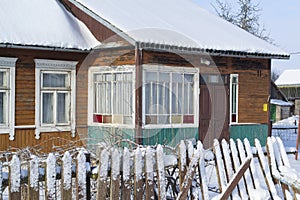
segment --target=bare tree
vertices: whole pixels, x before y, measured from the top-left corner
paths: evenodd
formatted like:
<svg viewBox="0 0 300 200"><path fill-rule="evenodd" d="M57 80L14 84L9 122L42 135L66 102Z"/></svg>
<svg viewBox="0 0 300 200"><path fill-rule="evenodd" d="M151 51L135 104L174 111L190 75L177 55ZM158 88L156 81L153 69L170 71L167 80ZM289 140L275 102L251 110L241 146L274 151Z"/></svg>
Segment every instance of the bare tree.
<svg viewBox="0 0 300 200"><path fill-rule="evenodd" d="M281 71L277 69L272 69L271 72L271 80L275 82L279 77L281 73Z"/></svg>
<svg viewBox="0 0 300 200"><path fill-rule="evenodd" d="M266 32L266 30L264 26L260 24L259 19L261 10L259 6L259 4L255 4L252 0L237 0L236 4L238 9L234 10L232 5L223 0L216 0L216 2L213 6L217 14L222 18L236 25L254 35L262 39L271 43L273 43L273 41Z"/></svg>

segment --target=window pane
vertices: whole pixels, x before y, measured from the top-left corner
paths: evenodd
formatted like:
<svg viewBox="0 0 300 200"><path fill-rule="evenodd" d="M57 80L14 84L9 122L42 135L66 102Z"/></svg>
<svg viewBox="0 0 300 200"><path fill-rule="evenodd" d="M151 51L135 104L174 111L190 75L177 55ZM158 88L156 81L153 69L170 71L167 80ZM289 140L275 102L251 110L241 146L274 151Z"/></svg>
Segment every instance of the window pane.
<svg viewBox="0 0 300 200"><path fill-rule="evenodd" d="M67 123L68 121L68 110L67 101L68 103L67 98L67 93L58 93L57 96L57 123Z"/></svg>
<svg viewBox="0 0 300 200"><path fill-rule="evenodd" d="M145 77L145 81L148 82L153 81L157 81L157 72L146 72L145 75L146 73Z"/></svg>
<svg viewBox="0 0 300 200"><path fill-rule="evenodd" d="M67 74L61 74L47 73L43 73L43 87L56 87L61 88L68 87L69 85L67 78Z"/></svg>
<svg viewBox="0 0 300 200"><path fill-rule="evenodd" d="M151 84L149 83L148 82L145 86L145 110L146 114L150 114L150 105L151 99L150 101L151 97Z"/></svg>
<svg viewBox="0 0 300 200"><path fill-rule="evenodd" d="M0 87L6 87L7 86L7 82L6 73L5 71L0 71Z"/></svg>
<svg viewBox="0 0 300 200"><path fill-rule="evenodd" d="M42 111L43 114L42 119L42 123L49 124L55 123L53 121L53 93L43 93L42 100L43 98L42 104L43 102Z"/></svg>
<svg viewBox="0 0 300 200"><path fill-rule="evenodd" d="M5 124L6 122L6 110L7 106L6 105L6 93L4 92L0 92L0 124Z"/></svg>

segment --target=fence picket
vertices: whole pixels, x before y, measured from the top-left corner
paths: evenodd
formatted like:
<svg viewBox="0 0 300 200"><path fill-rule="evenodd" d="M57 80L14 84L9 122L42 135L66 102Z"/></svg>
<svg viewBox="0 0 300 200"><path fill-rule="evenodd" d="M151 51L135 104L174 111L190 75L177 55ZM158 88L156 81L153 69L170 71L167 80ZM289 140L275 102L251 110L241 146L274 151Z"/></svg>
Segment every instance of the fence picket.
<svg viewBox="0 0 300 200"><path fill-rule="evenodd" d="M46 167L46 198L49 200L56 199L56 158L53 153L50 153L47 158Z"/></svg>
<svg viewBox="0 0 300 200"><path fill-rule="evenodd" d="M111 173L111 180L110 195L110 199L119 200L119 194L120 176L120 157L118 149L114 149L113 153L112 151L112 156Z"/></svg>
<svg viewBox="0 0 300 200"><path fill-rule="evenodd" d="M76 179L77 185L77 199L80 200L85 200L86 198L86 174L87 176L86 169L86 159L85 155L83 151L79 151L79 152L76 159L77 163Z"/></svg>
<svg viewBox="0 0 300 200"><path fill-rule="evenodd" d="M203 145L200 140L199 142L198 140L197 145L197 149L199 149L200 153L198 171L199 172L200 186L202 194L202 198L203 200L207 200L209 199L208 186L206 178L204 155L203 154Z"/></svg>
<svg viewBox="0 0 300 200"><path fill-rule="evenodd" d="M132 184L130 178L130 153L128 149L128 148L125 147L123 151L123 164L122 168L123 172L122 187L122 199L125 200L130 200L131 198L131 186Z"/></svg>
<svg viewBox="0 0 300 200"><path fill-rule="evenodd" d="M72 158L69 152L67 152L69 151L65 152L63 157L62 160L63 161L62 166L62 170L61 187L61 191L62 199L67 200L71 200L72 198Z"/></svg>
<svg viewBox="0 0 300 200"><path fill-rule="evenodd" d="M186 171L186 164L187 164L186 160L187 156L186 155L186 146L183 140L182 140L179 145L179 179L180 185L182 185Z"/></svg>
<svg viewBox="0 0 300 200"><path fill-rule="evenodd" d="M165 187L166 189L165 177L163 153L163 149L161 145L158 145L156 151L156 155L157 173L158 191L158 200L162 200L166 199L166 194Z"/></svg>
<svg viewBox="0 0 300 200"><path fill-rule="evenodd" d="M106 199L107 193L107 183L106 183L108 171L109 153L106 149L101 150L99 168L98 174L98 178L97 183L98 181L97 196L97 200L101 200Z"/></svg>
<svg viewBox="0 0 300 200"><path fill-rule="evenodd" d="M3 198L2 193L2 179L3 181L2 173L2 162L0 162L0 200L4 199Z"/></svg>
<svg viewBox="0 0 300 200"><path fill-rule="evenodd" d="M234 170L237 172L241 164L239 159L238 152L236 145L236 144L233 139L230 139L230 149L232 154ZM242 199L247 199L250 197L248 197L246 188L245 183L244 177L242 177L238 184L239 193Z"/></svg>
<svg viewBox="0 0 300 200"><path fill-rule="evenodd" d="M28 177L29 175L28 181L29 179L28 190L28 199L37 200L39 199L39 180L38 163L38 157L36 156L32 156L30 161L29 168L29 172Z"/></svg>
<svg viewBox="0 0 300 200"><path fill-rule="evenodd" d="M134 196L136 200L142 199L143 193L143 177L142 170L143 172L142 159L142 153L139 147L135 150L134 163Z"/></svg>
<svg viewBox="0 0 300 200"><path fill-rule="evenodd" d="M145 171L146 179L145 177L146 183L146 193L145 191L146 196L146 200L150 200L154 199L154 191L153 168L154 163L153 162L153 153L152 149L148 146L146 150L145 159Z"/></svg>
<svg viewBox="0 0 300 200"><path fill-rule="evenodd" d="M21 187L20 182L21 176L20 169L21 171L21 166L19 158L15 155L12 158L11 162L10 160L10 173L9 190L9 199L21 199Z"/></svg>

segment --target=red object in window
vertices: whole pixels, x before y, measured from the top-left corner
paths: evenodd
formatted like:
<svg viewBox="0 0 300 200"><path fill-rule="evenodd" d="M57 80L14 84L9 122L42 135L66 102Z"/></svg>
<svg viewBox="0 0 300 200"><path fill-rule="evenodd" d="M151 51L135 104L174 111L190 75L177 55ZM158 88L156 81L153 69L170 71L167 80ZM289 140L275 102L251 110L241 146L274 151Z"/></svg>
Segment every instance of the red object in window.
<svg viewBox="0 0 300 200"><path fill-rule="evenodd" d="M184 115L183 118L183 123L194 123L194 116L192 115Z"/></svg>
<svg viewBox="0 0 300 200"><path fill-rule="evenodd" d="M94 114L93 117L93 122L98 123L102 123L103 121L103 116L102 115Z"/></svg>
<svg viewBox="0 0 300 200"><path fill-rule="evenodd" d="M236 119L236 114L232 114L232 118L231 121L233 122L237 122Z"/></svg>

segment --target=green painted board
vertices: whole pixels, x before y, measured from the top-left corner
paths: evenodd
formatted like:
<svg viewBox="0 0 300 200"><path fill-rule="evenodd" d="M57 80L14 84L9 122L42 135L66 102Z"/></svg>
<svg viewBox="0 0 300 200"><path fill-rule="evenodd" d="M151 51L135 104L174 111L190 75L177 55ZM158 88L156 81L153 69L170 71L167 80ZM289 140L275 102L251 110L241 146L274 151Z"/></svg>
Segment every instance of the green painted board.
<svg viewBox="0 0 300 200"><path fill-rule="evenodd" d="M235 125L231 125L230 128L230 138L236 139L239 139L238 138L242 140L245 138L247 138L252 146L254 146L254 139L256 138L260 140L261 145L265 146L268 134L268 125L264 124L239 124Z"/></svg>

